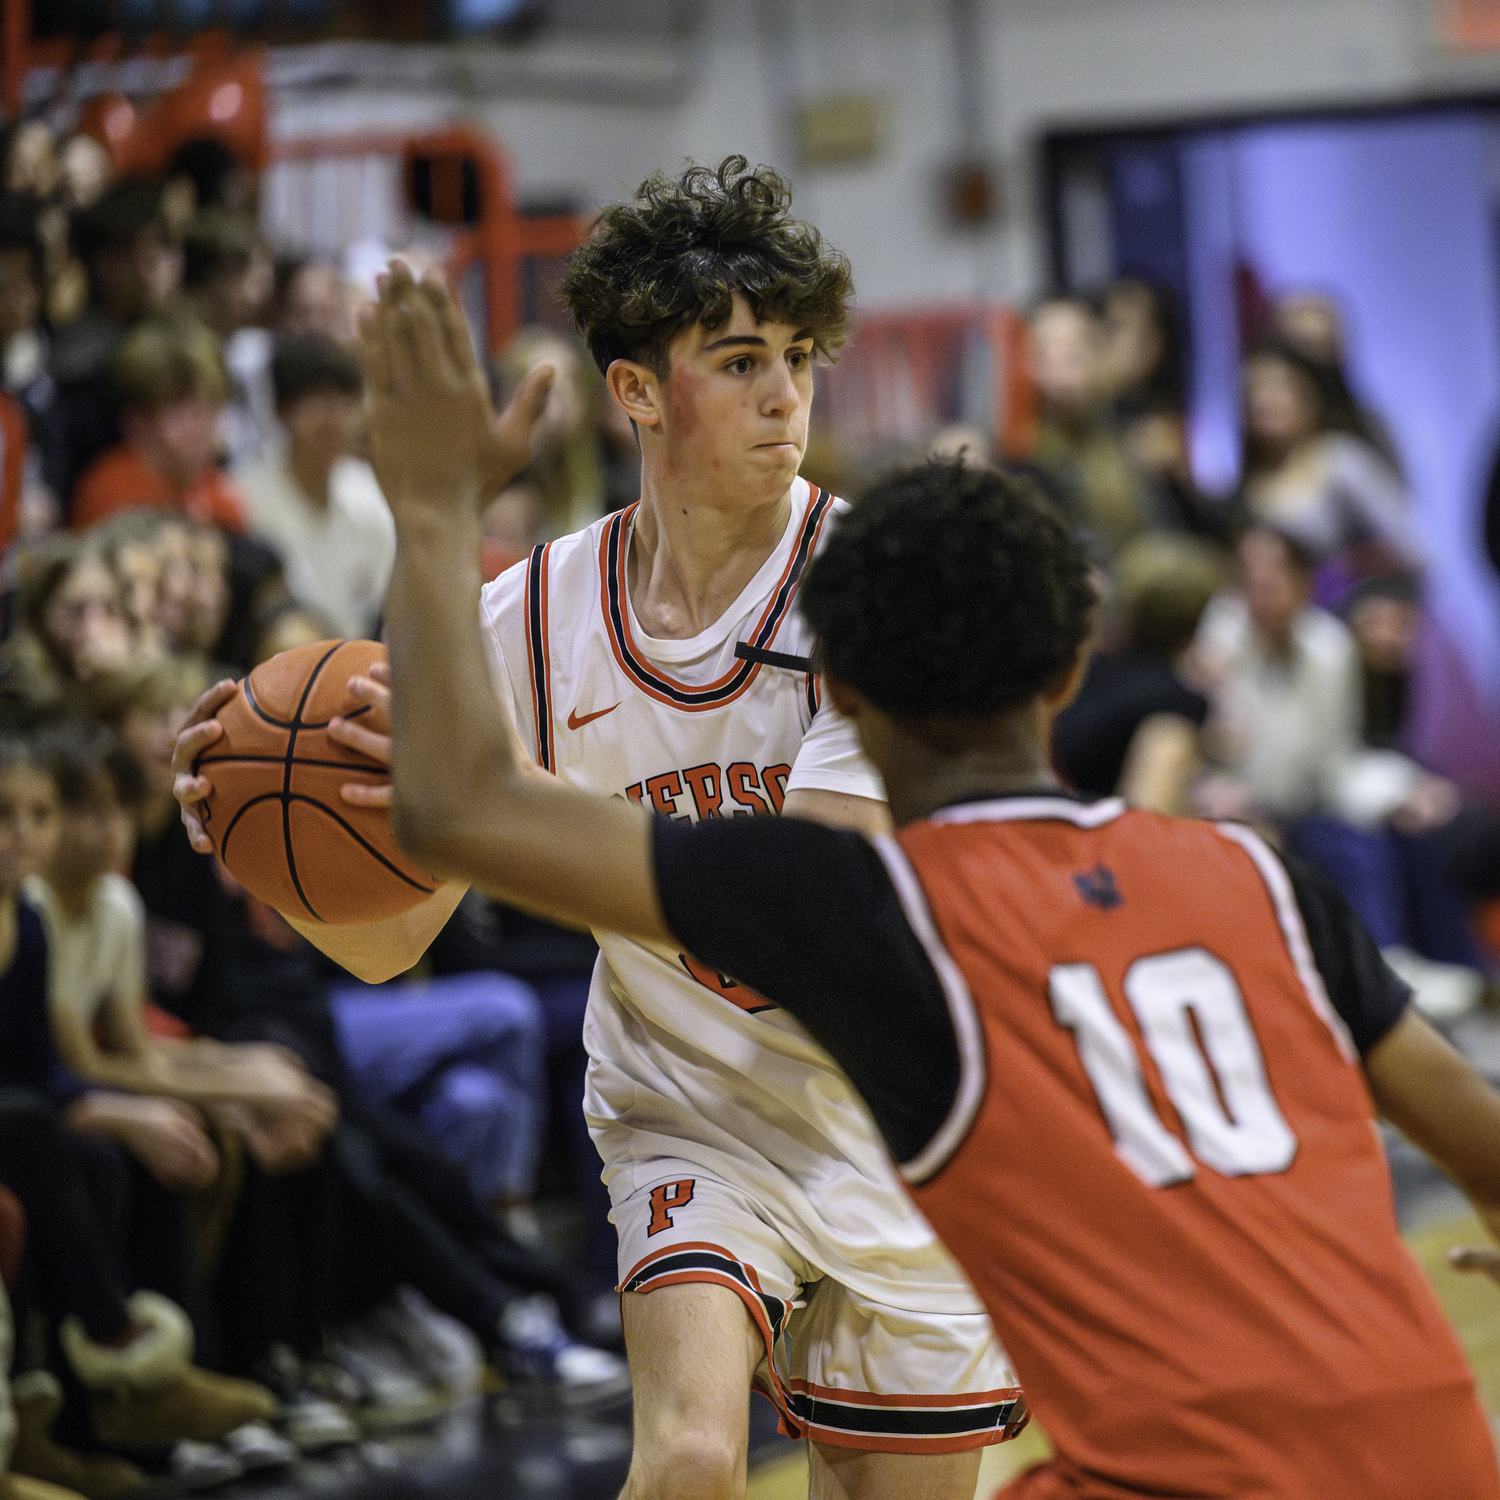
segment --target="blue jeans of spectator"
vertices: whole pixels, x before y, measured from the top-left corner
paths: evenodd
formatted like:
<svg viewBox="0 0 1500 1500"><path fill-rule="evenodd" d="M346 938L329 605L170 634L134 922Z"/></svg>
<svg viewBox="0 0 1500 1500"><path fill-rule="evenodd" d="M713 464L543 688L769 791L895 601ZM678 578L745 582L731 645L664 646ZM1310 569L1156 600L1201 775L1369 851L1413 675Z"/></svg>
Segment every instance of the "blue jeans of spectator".
<svg viewBox="0 0 1500 1500"><path fill-rule="evenodd" d="M361 1093L370 1103L392 1107L417 1119L450 1158L465 1168L477 1200L484 1205L531 1195L546 1115L545 1032L537 995L530 986L502 973L479 971L436 978L423 985L339 986L330 991L330 1003L342 1056Z"/></svg>
<svg viewBox="0 0 1500 1500"><path fill-rule="evenodd" d="M1446 874L1446 855L1439 841L1428 835L1405 835L1391 829L1365 831L1321 814L1292 821L1285 831L1289 850L1321 869L1335 882L1378 947L1401 946L1437 961L1483 967L1467 922L1465 903L1451 884Z"/></svg>

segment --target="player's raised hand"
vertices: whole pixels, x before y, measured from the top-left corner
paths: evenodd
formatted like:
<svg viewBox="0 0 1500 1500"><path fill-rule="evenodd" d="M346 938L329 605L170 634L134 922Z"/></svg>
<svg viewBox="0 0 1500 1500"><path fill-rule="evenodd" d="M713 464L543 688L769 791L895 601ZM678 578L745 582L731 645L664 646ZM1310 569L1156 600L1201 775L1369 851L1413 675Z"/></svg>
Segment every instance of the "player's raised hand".
<svg viewBox="0 0 1500 1500"><path fill-rule="evenodd" d="M404 263L395 262L380 280L378 301L363 314L359 345L366 372L372 459L383 488L394 509L415 505L441 513L473 515L523 468L529 457L531 434L541 414L552 371L534 373L499 419L494 415L484 375L477 361L463 316L445 287L432 275L418 283Z"/></svg>
<svg viewBox="0 0 1500 1500"><path fill-rule="evenodd" d="M237 692L237 684L227 678L211 686L195 701L177 738L172 761L174 775L173 794L181 807L182 818L194 851L205 854L214 853L214 846L204 827L198 811L199 805L212 792L212 784L208 777L195 774L192 767L198 756L222 735L222 728L215 715Z"/></svg>

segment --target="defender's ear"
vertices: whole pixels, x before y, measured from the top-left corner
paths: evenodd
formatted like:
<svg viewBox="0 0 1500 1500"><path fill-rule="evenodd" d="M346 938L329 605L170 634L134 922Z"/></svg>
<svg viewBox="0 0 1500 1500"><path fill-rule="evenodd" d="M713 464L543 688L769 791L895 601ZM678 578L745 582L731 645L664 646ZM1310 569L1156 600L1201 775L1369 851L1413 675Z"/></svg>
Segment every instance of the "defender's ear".
<svg viewBox="0 0 1500 1500"><path fill-rule="evenodd" d="M649 367L631 360L617 359L611 363L604 377L611 395L638 428L655 428L661 424L663 407L659 377Z"/></svg>

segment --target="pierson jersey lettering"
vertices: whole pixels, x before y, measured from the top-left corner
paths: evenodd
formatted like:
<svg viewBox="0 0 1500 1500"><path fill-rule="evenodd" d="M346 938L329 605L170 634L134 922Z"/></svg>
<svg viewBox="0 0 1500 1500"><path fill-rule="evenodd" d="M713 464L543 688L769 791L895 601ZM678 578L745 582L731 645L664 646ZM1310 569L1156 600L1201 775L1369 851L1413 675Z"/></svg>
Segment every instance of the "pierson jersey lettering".
<svg viewBox="0 0 1500 1500"><path fill-rule="evenodd" d="M819 789L884 799L879 778L862 755L850 726L821 704L807 627L796 610L797 583L843 504L800 478L793 486L790 523L777 547L724 616L691 640L651 640L634 617L625 583L635 507L539 549L483 589L480 614L494 681L537 763L579 787L631 799L666 817L691 821L778 813L792 788ZM841 1072L792 1017L689 954L599 931L600 950L584 1029L591 1060L585 1108L615 1202L654 1182L653 1161L685 1159L740 1187L801 1256L868 1297L914 1310L967 1315L979 1309L974 1293L901 1189L867 1113Z"/></svg>

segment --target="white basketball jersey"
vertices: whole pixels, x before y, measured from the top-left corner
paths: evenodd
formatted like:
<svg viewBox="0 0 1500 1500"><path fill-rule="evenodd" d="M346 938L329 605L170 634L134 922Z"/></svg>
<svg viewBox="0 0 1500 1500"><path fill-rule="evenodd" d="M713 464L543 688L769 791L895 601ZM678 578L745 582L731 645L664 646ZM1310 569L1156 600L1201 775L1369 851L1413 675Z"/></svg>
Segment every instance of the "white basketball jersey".
<svg viewBox="0 0 1500 1500"><path fill-rule="evenodd" d="M722 618L691 640L646 638L628 602L626 576L634 507L538 549L483 590L480 615L496 685L537 762L577 786L631 799L677 820L779 813L787 790L806 787L883 799L883 788L847 723L820 704L808 630L795 606L798 580L843 504L799 478L793 486L791 520L777 548ZM900 1188L873 1125L845 1077L795 1020L763 999L673 948L598 931L600 950L584 1031L591 1062L585 1106L615 1202L654 1182L653 1161L687 1159L741 1187L803 1257L869 1297L916 1310L967 1314L979 1308L971 1290Z"/></svg>

